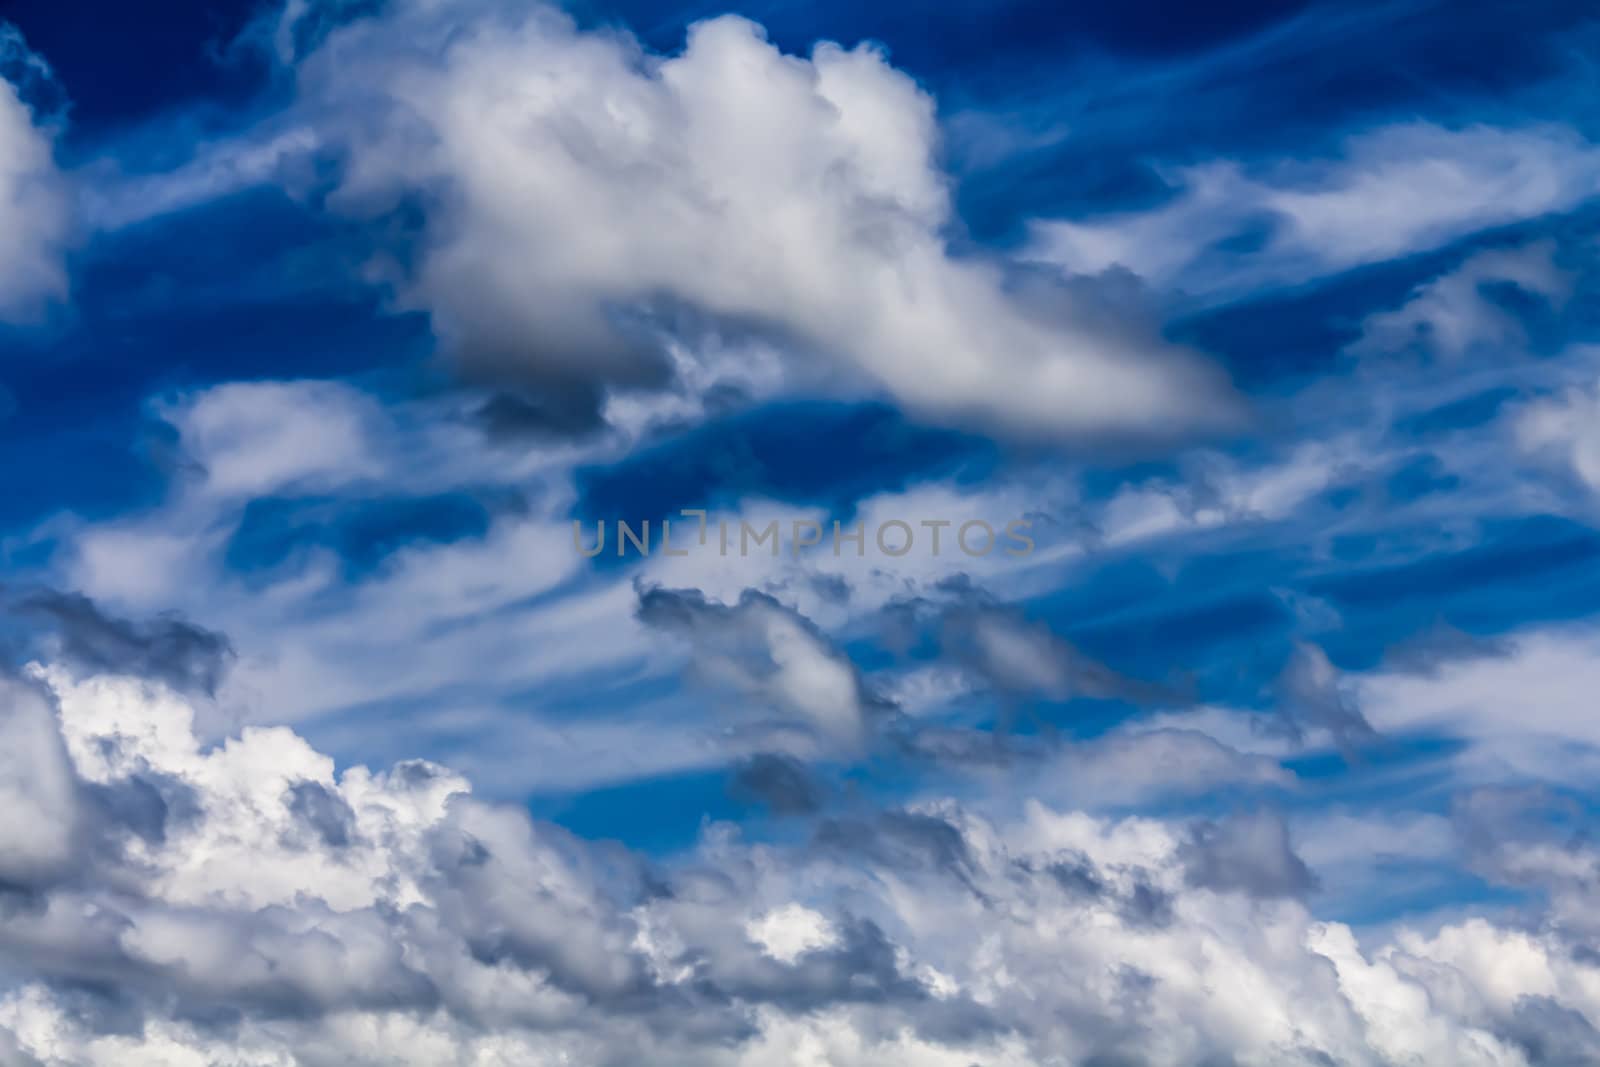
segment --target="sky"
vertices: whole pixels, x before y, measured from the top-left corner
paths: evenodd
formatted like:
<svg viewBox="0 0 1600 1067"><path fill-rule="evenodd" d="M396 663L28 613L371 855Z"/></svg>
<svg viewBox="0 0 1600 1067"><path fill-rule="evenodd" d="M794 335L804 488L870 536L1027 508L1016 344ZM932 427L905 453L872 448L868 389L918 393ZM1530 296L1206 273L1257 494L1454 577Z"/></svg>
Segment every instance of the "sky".
<svg viewBox="0 0 1600 1067"><path fill-rule="evenodd" d="M1600 189L1600 15L1584 2L1160 3L662 3L655 0L179 0L159 5L0 0L0 587L0 1065L676 1067L1570 1067L1600 1061Z"/></svg>

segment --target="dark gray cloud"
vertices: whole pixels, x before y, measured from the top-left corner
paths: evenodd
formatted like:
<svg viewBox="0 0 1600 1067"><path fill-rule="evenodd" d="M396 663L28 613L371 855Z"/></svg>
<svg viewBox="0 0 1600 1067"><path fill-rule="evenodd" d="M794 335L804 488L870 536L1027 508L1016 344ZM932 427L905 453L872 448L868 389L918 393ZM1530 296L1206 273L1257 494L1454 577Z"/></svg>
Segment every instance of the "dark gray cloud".
<svg viewBox="0 0 1600 1067"><path fill-rule="evenodd" d="M339 795L316 781L302 781L291 786L286 799L289 811L304 828L314 834L325 846L341 848L349 844L355 835L355 817L350 805Z"/></svg>
<svg viewBox="0 0 1600 1067"><path fill-rule="evenodd" d="M1385 655L1385 664L1392 669L1432 677L1445 668L1468 661L1508 655L1514 647L1506 638L1473 634L1441 622L1425 632L1390 648Z"/></svg>
<svg viewBox="0 0 1600 1067"><path fill-rule="evenodd" d="M600 390L587 383L551 383L542 387L502 388L492 392L475 411L474 417L492 442L517 446L552 439L585 437L599 431L605 424L601 409L604 397Z"/></svg>
<svg viewBox="0 0 1600 1067"><path fill-rule="evenodd" d="M139 621L120 618L105 611L91 599L80 594L49 590L26 594L15 601L15 610L24 617L44 623L57 638L60 656L87 672L132 675L160 681L179 691L214 694L235 655L226 636L206 629L170 613Z"/></svg>
<svg viewBox="0 0 1600 1067"><path fill-rule="evenodd" d="M1498 884L1551 891L1568 896L1587 911L1586 901L1600 888L1600 855L1594 818L1583 797L1542 785L1484 786L1461 792L1452 799L1451 817L1466 862L1478 875Z"/></svg>
<svg viewBox="0 0 1600 1067"><path fill-rule="evenodd" d="M866 859L879 866L898 871L925 871L948 875L970 886L973 862L966 840L960 829L939 816L904 810L890 810L862 819L825 819L817 825L812 842L815 849L849 859Z"/></svg>
<svg viewBox="0 0 1600 1067"><path fill-rule="evenodd" d="M733 605L708 599L700 590L640 586L636 615L645 625L688 641L694 676L711 687L735 694L745 708L765 714L745 715L742 725L748 738L772 742L764 747L805 752L860 752L869 741L872 732L894 709L874 692L850 657L808 618L769 594L748 588Z"/></svg>
<svg viewBox="0 0 1600 1067"><path fill-rule="evenodd" d="M825 796L821 784L813 778L801 762L786 755L762 753L743 761L736 767L729 786L731 794L737 799L759 804L780 815L801 815L814 813L821 809Z"/></svg>
<svg viewBox="0 0 1600 1067"><path fill-rule="evenodd" d="M809 1012L840 1003L922 1002L930 997L925 985L904 973L897 957L897 947L873 921L853 918L839 924L836 944L799 954L791 963L767 960L739 975L722 978L718 984L730 995L746 1000L777 1005L788 1011Z"/></svg>
<svg viewBox="0 0 1600 1067"><path fill-rule="evenodd" d="M193 820L200 816L198 795L192 787L175 776L147 769L106 783L86 782L82 784L84 797L95 814L94 824L112 833L114 840L119 840L127 833L150 845L164 845L170 825Z"/></svg>
<svg viewBox="0 0 1600 1067"><path fill-rule="evenodd" d="M1294 851L1286 822L1274 813L1263 811L1233 815L1218 821L1205 820L1194 825L1180 853L1188 885L1224 892L1242 892L1258 898L1301 897L1318 888L1318 880L1305 863Z"/></svg>
<svg viewBox="0 0 1600 1067"><path fill-rule="evenodd" d="M1309 731L1324 730L1347 756L1379 736L1361 710L1356 695L1322 649L1303 643L1296 646L1275 687L1283 732L1297 742L1303 742Z"/></svg>
<svg viewBox="0 0 1600 1067"><path fill-rule="evenodd" d="M883 636L886 647L903 654L915 648L934 649L946 659L962 667L975 680L1011 702L1036 699L1059 701L1080 698L1124 701L1144 705L1181 705L1190 699L1182 687L1132 679L1093 659L1040 621L1030 619L1018 608L998 600L962 573L941 581L924 596L894 601L883 611Z"/></svg>
<svg viewBox="0 0 1600 1067"><path fill-rule="evenodd" d="M1171 921L1173 916L1173 897L1151 882L1144 871L1127 872L1131 877L1116 880L1100 870L1090 858L1080 853L1069 853L1043 866L1042 870L1070 899L1109 905L1131 926L1160 927ZM1023 865L1030 876L1038 873L1033 865ZM1121 881L1128 881L1126 889L1118 888Z"/></svg>
<svg viewBox="0 0 1600 1067"><path fill-rule="evenodd" d="M1549 996L1523 995L1515 1002L1511 1018L1502 1030L1507 1037L1522 1049L1533 1067L1589 1067L1600 1062L1600 1033L1585 1015Z"/></svg>

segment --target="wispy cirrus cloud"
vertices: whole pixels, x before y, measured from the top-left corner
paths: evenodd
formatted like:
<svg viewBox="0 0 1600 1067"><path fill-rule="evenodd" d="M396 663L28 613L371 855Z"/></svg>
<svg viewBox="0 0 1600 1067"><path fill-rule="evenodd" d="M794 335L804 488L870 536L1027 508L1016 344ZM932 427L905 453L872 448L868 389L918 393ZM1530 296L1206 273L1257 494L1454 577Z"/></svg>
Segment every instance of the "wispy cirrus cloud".
<svg viewBox="0 0 1600 1067"><path fill-rule="evenodd" d="M1145 211L1091 221L1039 221L1033 228L1032 256L1073 273L1094 273L1122 266L1158 288L1178 290L1204 301L1230 300L1258 290L1299 284L1350 269L1435 249L1469 234L1573 208L1590 197L1600 170L1600 150L1575 130L1561 125L1448 127L1423 122L1375 127L1346 137L1341 155L1327 159L1267 161L1257 166L1225 159L1170 170L1168 179L1175 192L1167 202Z"/></svg>

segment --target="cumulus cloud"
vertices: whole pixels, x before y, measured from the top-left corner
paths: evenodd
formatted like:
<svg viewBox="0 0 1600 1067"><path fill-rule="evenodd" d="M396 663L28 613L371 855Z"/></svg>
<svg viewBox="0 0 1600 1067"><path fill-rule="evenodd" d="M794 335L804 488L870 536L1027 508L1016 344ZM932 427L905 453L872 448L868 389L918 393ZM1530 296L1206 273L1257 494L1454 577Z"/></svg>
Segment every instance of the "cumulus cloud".
<svg viewBox="0 0 1600 1067"><path fill-rule="evenodd" d="M1217 372L1138 326L1109 322L1090 295L1040 278L1013 277L1002 264L953 256L943 235L953 218L948 181L936 166L938 131L933 100L874 48L819 44L808 58L782 54L751 22L727 16L693 26L682 54L659 58L620 34L580 32L559 12L480 3L443 9L413 0L336 28L296 67L302 110L343 165L331 206L358 215L382 215L406 204L422 208L424 233L410 268L395 276L401 302L428 311L441 338L476 371L530 382L546 425L575 427L599 416L607 387L661 387L671 372L662 345L668 338L752 335L782 342L795 380L882 391L921 416L1031 436L1060 437L1089 432L1171 432L1226 424L1236 414L1229 390Z"/></svg>
<svg viewBox="0 0 1600 1067"><path fill-rule="evenodd" d="M1560 927L1501 928L1479 919L1364 943L1345 925L1317 920L1299 898L1311 877L1273 816L1248 816L1190 827L1139 818L1106 819L1030 804L1017 818L991 822L951 803L828 819L797 845L761 845L713 827L690 855L666 865L586 841L474 796L467 781L432 763L341 770L286 728L251 729L215 747L198 744L189 705L159 685L38 668L3 694L5 751L29 756L0 762L0 790L33 798L26 837L0 827L0 954L14 980L0 999L0 1045L11 1062L57 1065L254 1064L654 1064L768 1067L814 1063L916 1067L1132 1062L1172 1066L1197 1062L1534 1064L1546 1053L1585 1048L1600 1012L1600 971ZM152 834L81 798L138 779L171 798ZM119 849L82 849L94 836L119 838Z"/></svg>
<svg viewBox="0 0 1600 1067"><path fill-rule="evenodd" d="M48 69L27 47L11 25L0 22L0 232L6 236L0 247L0 322L33 320L49 304L67 296L68 284L64 255L71 228L66 184L54 161L54 136L29 106L18 84L48 76ZM15 82L6 77L15 71L19 75Z"/></svg>
<svg viewBox="0 0 1600 1067"><path fill-rule="evenodd" d="M1560 126L1499 127L1480 125L1452 128L1418 122L1375 128L1349 137L1339 157L1306 163L1282 161L1254 168L1235 161L1215 161L1172 171L1175 198L1150 211L1095 221L1053 221L1036 223L1033 255L1073 272L1092 273L1120 265L1161 287L1174 287L1202 297L1235 297L1264 286L1295 284L1351 268L1437 248L1470 233L1572 208L1590 196L1600 172L1600 150L1573 130ZM1258 236L1260 245L1248 257L1218 252L1228 241Z"/></svg>

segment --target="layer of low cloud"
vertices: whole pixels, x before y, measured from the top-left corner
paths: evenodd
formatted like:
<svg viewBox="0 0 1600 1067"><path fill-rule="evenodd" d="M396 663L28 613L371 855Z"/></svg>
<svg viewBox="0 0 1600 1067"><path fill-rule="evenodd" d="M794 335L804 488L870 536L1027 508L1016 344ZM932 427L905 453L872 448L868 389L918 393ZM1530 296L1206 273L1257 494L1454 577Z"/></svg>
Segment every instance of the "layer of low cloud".
<svg viewBox="0 0 1600 1067"><path fill-rule="evenodd" d="M27 800L0 824L0 954L18 982L0 999L0 1032L12 1061L57 1064L523 1064L902 1065L906 1067L1121 1062L1174 1065L1220 1059L1291 1064L1420 1062L1539 1064L1551 1040L1584 1048L1600 1015L1599 976L1573 929L1497 926L1480 919L1363 942L1346 926L1318 920L1304 899L1316 881L1276 816L1249 813L1209 824L1100 818L1032 803L1012 819L988 820L950 803L822 819L808 838L784 846L749 844L730 827L712 827L691 854L667 865L575 838L516 809L476 800L466 780L432 763L342 770L286 728L250 729L217 747L197 743L190 706L158 684L40 667L0 690L0 720L13 758L0 762L0 792ZM1484 798L1462 816L1479 824L1511 809Z"/></svg>

